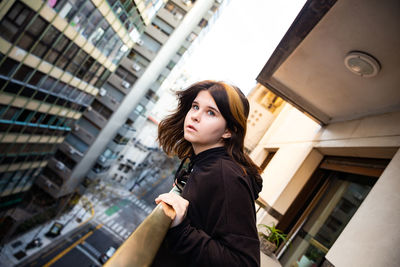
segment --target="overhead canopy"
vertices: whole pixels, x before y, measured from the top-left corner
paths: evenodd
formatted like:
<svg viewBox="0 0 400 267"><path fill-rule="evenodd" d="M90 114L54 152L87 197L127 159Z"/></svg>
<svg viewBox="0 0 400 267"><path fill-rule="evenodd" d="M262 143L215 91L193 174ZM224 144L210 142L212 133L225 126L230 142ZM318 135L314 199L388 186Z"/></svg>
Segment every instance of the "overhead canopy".
<svg viewBox="0 0 400 267"><path fill-rule="evenodd" d="M400 110L400 1L394 0L381 1L371 0L358 0L320 1L312 0L307 2L258 76L257 81L322 124L338 121L342 121L360 118L365 116L386 113ZM380 63L380 70L376 76L368 78L354 74L344 65L344 60L350 51L361 51L374 57Z"/></svg>

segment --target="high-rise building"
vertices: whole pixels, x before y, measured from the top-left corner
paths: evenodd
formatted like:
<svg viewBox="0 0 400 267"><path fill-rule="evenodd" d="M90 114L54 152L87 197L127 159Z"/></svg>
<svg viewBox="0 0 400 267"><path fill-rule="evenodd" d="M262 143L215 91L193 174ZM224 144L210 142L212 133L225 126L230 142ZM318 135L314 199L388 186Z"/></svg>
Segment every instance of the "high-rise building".
<svg viewBox="0 0 400 267"><path fill-rule="evenodd" d="M159 153L152 153L158 149L157 139L157 128L158 122L176 106L177 102L173 91L182 90L189 77L195 76L195 73L187 74L185 70L193 52L200 45L202 40L218 18L222 11L229 1L225 1L222 3L216 2L209 8L207 12L203 12L202 17L198 19L199 22L194 27L186 29L187 35L183 42L170 61L165 65L160 75L153 76L155 81L151 84L150 89L146 95L142 97L130 115L130 118L133 122L132 126L135 130L125 141L117 157L110 161L106 170L96 175L108 178L109 181L121 185L130 183L130 180L138 178L137 173L139 169L145 168L152 156ZM157 168L162 166L152 166L151 169L155 172ZM92 169L91 175L94 174ZM162 179L161 175L158 179ZM112 146L112 143L107 146Z"/></svg>
<svg viewBox="0 0 400 267"><path fill-rule="evenodd" d="M90 108L84 112L82 117L72 128L71 132L60 146L51 162L40 176L37 183L56 199L76 191L83 190L93 179L101 179L112 164L117 158L122 149L132 137L134 132L134 125L141 117L148 103L156 100L156 92L165 78L202 29L207 25L207 21L218 8L220 2L212 0L187 1L169 0L159 11L155 12L151 22L146 27L133 47L128 49L128 55L121 60L120 64L101 87L99 94L94 100ZM54 177L58 177L59 184L53 184Z"/></svg>
<svg viewBox="0 0 400 267"><path fill-rule="evenodd" d="M97 109L99 101L94 99L104 83L116 69L122 57L132 48L147 24L149 24L155 13L163 5L165 1L65 0L58 1L24 0L12 0L0 2L0 166L0 196L1 222L16 225L13 221L23 221L31 215L27 210L17 219L18 210L10 208L22 201L25 192L29 190L35 182L53 197L60 196L59 192L70 177L70 171L90 145L91 132L84 132L79 139L75 134L80 126L77 122L83 115L90 118ZM93 108L85 112L94 100ZM89 123L87 119L83 118L81 124ZM96 126L92 126L90 130L95 131ZM59 158L66 159L58 162ZM61 144L60 150L56 148Z"/></svg>

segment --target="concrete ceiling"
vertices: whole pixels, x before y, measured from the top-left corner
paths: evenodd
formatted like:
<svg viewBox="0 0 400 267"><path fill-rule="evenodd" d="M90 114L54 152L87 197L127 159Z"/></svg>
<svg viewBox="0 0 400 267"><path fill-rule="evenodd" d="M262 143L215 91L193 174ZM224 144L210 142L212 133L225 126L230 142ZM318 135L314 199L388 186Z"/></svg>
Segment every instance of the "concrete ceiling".
<svg viewBox="0 0 400 267"><path fill-rule="evenodd" d="M331 122L355 119L370 115L378 114L400 110L400 1L396 0L379 1L375 0L339 0L337 1L308 1L257 78L259 82L322 124L326 124ZM344 59L350 51L363 51L375 57L381 65L381 69L377 76L369 78L362 77L352 73L344 66Z"/></svg>

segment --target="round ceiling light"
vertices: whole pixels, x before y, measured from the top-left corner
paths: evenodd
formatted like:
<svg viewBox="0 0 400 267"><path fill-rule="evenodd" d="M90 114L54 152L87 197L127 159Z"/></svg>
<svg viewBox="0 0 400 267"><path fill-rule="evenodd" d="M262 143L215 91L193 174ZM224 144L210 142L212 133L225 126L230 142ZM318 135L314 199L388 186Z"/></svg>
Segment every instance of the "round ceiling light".
<svg viewBox="0 0 400 267"><path fill-rule="evenodd" d="M346 67L353 73L363 77L372 77L377 75L380 69L380 65L378 61L376 59L369 55L363 52L355 51L351 51L353 52L348 53L344 61Z"/></svg>

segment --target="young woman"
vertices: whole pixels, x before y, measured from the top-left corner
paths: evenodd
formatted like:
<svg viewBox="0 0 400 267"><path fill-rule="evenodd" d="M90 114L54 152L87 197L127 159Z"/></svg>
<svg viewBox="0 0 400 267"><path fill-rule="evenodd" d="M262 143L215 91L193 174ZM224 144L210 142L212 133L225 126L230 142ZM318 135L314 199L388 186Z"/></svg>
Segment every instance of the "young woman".
<svg viewBox="0 0 400 267"><path fill-rule="evenodd" d="M166 153L170 155L176 155L182 159L190 156L190 163L187 172L186 183L180 196L174 193L163 194L156 198L157 203L162 201L172 206L176 212L176 216L156 257L152 266L247 266L259 266L259 261L260 254L254 202L262 186L262 181L259 175L259 169L244 152L244 139L246 132L246 122L249 110L249 104L245 96L237 88L222 82L210 81L202 81L191 86L187 89L177 93L179 103L176 111L161 122L158 131L158 137L160 144Z"/></svg>

